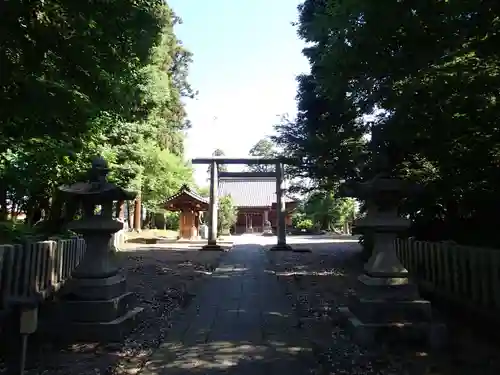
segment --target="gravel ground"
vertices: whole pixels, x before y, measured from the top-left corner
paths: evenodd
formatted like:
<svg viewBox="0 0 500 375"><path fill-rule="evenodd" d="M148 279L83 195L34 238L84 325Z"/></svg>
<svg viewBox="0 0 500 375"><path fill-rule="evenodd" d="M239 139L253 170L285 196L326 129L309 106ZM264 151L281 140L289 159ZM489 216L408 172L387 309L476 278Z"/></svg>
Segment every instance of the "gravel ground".
<svg viewBox="0 0 500 375"><path fill-rule="evenodd" d="M401 345L395 346L382 343L375 348L365 349L354 344L344 329L338 307L347 304L348 297L353 293L356 277L362 270L357 243L345 243L313 244L311 253L269 252L271 266L277 274L294 306L300 318L302 326L312 342L320 365L319 373L327 374L440 375L500 375L500 348L472 333L467 327L466 322L446 319L450 337L450 345L446 349L432 353L425 349Z"/></svg>
<svg viewBox="0 0 500 375"><path fill-rule="evenodd" d="M223 253L217 252L200 252L192 249L174 250L164 250L157 248L138 247L136 251L129 251L118 253L118 259L127 275L129 290L137 294L139 305L145 308L144 314L138 327L124 342L117 344L83 344L61 347L41 338L32 339L29 354L29 367L25 375L45 374L59 375L137 374L148 357L163 340L169 328L174 312L187 306L197 291L201 280L215 269ZM8 373L0 370L0 374Z"/></svg>

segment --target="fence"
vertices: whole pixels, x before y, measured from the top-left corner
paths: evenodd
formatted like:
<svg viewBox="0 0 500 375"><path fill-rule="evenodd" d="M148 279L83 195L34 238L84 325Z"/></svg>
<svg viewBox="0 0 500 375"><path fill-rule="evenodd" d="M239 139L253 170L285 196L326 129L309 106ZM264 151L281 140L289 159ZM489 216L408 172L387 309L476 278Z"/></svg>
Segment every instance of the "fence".
<svg viewBox="0 0 500 375"><path fill-rule="evenodd" d="M54 241L46 241L30 243L25 245L0 245L0 310L4 311L17 304L35 302L45 298L60 288L66 280L70 278L72 272L81 260L85 250L85 243L83 239L75 237L70 239L61 239Z"/></svg>
<svg viewBox="0 0 500 375"><path fill-rule="evenodd" d="M436 243L416 241L410 239L400 240L396 241L397 254L403 264L423 288L431 292L482 312L500 312L500 250L470 247L449 243Z"/></svg>

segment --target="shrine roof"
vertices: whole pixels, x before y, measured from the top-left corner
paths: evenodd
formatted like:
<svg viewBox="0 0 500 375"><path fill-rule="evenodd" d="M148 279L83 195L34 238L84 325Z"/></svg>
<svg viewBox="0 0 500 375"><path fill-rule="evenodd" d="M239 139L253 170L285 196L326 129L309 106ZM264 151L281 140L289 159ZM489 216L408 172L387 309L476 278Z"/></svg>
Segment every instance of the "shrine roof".
<svg viewBox="0 0 500 375"><path fill-rule="evenodd" d="M220 177L219 180L218 192L219 196L223 196L230 195L236 207L271 207L276 201L276 178L272 177ZM290 202L295 201L285 196L285 202Z"/></svg>
<svg viewBox="0 0 500 375"><path fill-rule="evenodd" d="M207 206L209 202L207 198L203 197L190 188L186 185L183 185L178 192L165 200L164 205L166 209L170 209L167 206L180 204L191 201L192 203L199 204L203 206Z"/></svg>

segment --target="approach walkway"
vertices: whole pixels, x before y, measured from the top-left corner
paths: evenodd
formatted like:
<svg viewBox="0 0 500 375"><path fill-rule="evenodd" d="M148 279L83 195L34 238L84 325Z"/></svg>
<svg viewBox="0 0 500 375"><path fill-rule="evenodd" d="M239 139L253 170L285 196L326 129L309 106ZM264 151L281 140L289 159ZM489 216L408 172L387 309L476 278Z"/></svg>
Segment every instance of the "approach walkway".
<svg viewBox="0 0 500 375"><path fill-rule="evenodd" d="M314 359L306 340L302 336L290 302L286 296L284 290L274 275L266 270L268 262L263 246L250 245L237 245L224 257L222 262L191 303L186 311L176 318L166 340L154 354L140 375L174 375L195 374L214 375L218 374L261 375L273 374L306 375L310 373Z"/></svg>

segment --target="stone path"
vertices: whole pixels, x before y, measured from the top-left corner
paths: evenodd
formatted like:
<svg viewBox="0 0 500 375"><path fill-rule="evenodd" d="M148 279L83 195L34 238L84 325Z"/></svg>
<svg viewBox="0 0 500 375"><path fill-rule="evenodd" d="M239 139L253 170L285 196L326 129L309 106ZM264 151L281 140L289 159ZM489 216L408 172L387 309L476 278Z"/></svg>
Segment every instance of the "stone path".
<svg viewBox="0 0 500 375"><path fill-rule="evenodd" d="M177 317L165 341L153 355L140 375L166 375L195 374L213 375L220 374L266 374L306 375L310 374L315 366L311 350L298 327L298 321L293 312L291 304L275 276L267 270L268 260L261 245L236 245L227 255L186 311Z"/></svg>

